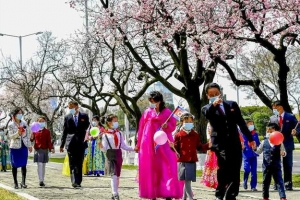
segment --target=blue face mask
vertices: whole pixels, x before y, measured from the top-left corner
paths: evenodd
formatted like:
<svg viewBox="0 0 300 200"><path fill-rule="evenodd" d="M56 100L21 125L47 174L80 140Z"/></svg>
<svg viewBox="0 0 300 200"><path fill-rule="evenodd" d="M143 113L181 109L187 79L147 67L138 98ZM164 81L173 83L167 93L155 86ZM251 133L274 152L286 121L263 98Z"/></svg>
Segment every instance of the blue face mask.
<svg viewBox="0 0 300 200"><path fill-rule="evenodd" d="M113 129L117 129L119 125L118 122L113 122Z"/></svg>
<svg viewBox="0 0 300 200"><path fill-rule="evenodd" d="M269 138L271 133L266 133L266 138Z"/></svg>
<svg viewBox="0 0 300 200"><path fill-rule="evenodd" d="M23 114L17 114L16 117L19 121L20 120L23 118Z"/></svg>
<svg viewBox="0 0 300 200"><path fill-rule="evenodd" d="M150 103L149 106L151 108L156 108L156 103Z"/></svg>
<svg viewBox="0 0 300 200"><path fill-rule="evenodd" d="M92 126L95 127L97 126L97 122L96 121L92 121Z"/></svg>
<svg viewBox="0 0 300 200"><path fill-rule="evenodd" d="M249 131L253 131L255 127L253 126L255 125L249 125L248 127Z"/></svg>
<svg viewBox="0 0 300 200"><path fill-rule="evenodd" d="M4 134L4 132L2 131L0 131L0 135Z"/></svg>
<svg viewBox="0 0 300 200"><path fill-rule="evenodd" d="M273 114L278 116L279 114L278 110L277 109L273 109Z"/></svg>
<svg viewBox="0 0 300 200"><path fill-rule="evenodd" d="M71 108L73 109L69 109L70 114L74 115L76 112L75 108Z"/></svg>
<svg viewBox="0 0 300 200"><path fill-rule="evenodd" d="M41 129L45 128L46 124L45 122L39 122L40 127Z"/></svg>
<svg viewBox="0 0 300 200"><path fill-rule="evenodd" d="M213 104L212 103L219 97L217 96L213 97L210 97L209 99L209 103Z"/></svg>
<svg viewBox="0 0 300 200"><path fill-rule="evenodd" d="M187 131L193 130L191 129L195 126L194 125L193 123L183 123L183 129L185 129Z"/></svg>

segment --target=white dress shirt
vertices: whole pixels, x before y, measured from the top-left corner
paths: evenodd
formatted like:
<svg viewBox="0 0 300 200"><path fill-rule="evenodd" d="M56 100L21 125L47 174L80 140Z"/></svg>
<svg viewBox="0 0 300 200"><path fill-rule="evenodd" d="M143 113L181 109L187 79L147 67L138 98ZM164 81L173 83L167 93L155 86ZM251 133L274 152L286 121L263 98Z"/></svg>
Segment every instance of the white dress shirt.
<svg viewBox="0 0 300 200"><path fill-rule="evenodd" d="M118 138L118 142L117 146L115 145L114 138L114 134L110 134L113 132L114 131L109 129L108 131L111 132L111 133L104 133L102 136L102 146L103 146L101 150L104 151L106 151L108 148L109 150L111 145L112 149L120 149L118 148L128 151L132 151L134 150L133 147L129 146L125 143L123 135L120 131L118 132L116 132ZM107 135L107 139L106 137ZM108 142L107 140L108 138ZM109 145L110 143L110 147Z"/></svg>

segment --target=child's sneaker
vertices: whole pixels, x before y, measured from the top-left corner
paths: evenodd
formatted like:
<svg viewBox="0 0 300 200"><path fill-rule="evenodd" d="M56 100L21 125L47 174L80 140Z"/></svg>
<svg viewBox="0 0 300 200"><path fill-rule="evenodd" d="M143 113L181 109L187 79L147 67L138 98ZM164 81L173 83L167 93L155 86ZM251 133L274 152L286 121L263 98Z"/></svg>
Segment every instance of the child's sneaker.
<svg viewBox="0 0 300 200"><path fill-rule="evenodd" d="M114 198L114 200L120 200L119 195L115 195Z"/></svg>

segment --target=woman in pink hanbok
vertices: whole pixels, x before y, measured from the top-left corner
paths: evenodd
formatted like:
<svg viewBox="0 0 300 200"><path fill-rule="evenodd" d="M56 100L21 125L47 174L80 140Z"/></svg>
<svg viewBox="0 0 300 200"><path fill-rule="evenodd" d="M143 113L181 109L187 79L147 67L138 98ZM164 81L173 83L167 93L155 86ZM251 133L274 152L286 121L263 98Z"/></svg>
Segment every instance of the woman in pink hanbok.
<svg viewBox="0 0 300 200"><path fill-rule="evenodd" d="M139 197L149 199L164 198L167 200L174 198L178 199L182 197L183 185L178 179L177 174L177 167L176 154L171 149L168 143L157 147L153 139L155 132L161 128L167 135L170 142L174 141L172 134L176 126L176 119L173 117L168 118L172 113L165 105L162 94L157 91L152 91L149 96L150 108L146 109L140 120L138 134L137 148L139 152L138 159L139 157L139 168L138 172L139 186Z"/></svg>

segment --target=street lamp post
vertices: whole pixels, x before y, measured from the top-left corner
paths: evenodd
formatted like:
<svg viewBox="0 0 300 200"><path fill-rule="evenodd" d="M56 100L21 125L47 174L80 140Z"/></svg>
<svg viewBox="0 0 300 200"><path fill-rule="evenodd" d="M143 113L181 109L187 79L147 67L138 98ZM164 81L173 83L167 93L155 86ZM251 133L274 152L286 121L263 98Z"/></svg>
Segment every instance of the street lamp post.
<svg viewBox="0 0 300 200"><path fill-rule="evenodd" d="M19 43L20 57L20 65L22 69L22 38L33 35L38 35L44 33L42 32L35 32L37 33L33 33L21 36L17 36L13 35L0 33L0 36L6 36L15 37L19 39Z"/></svg>

